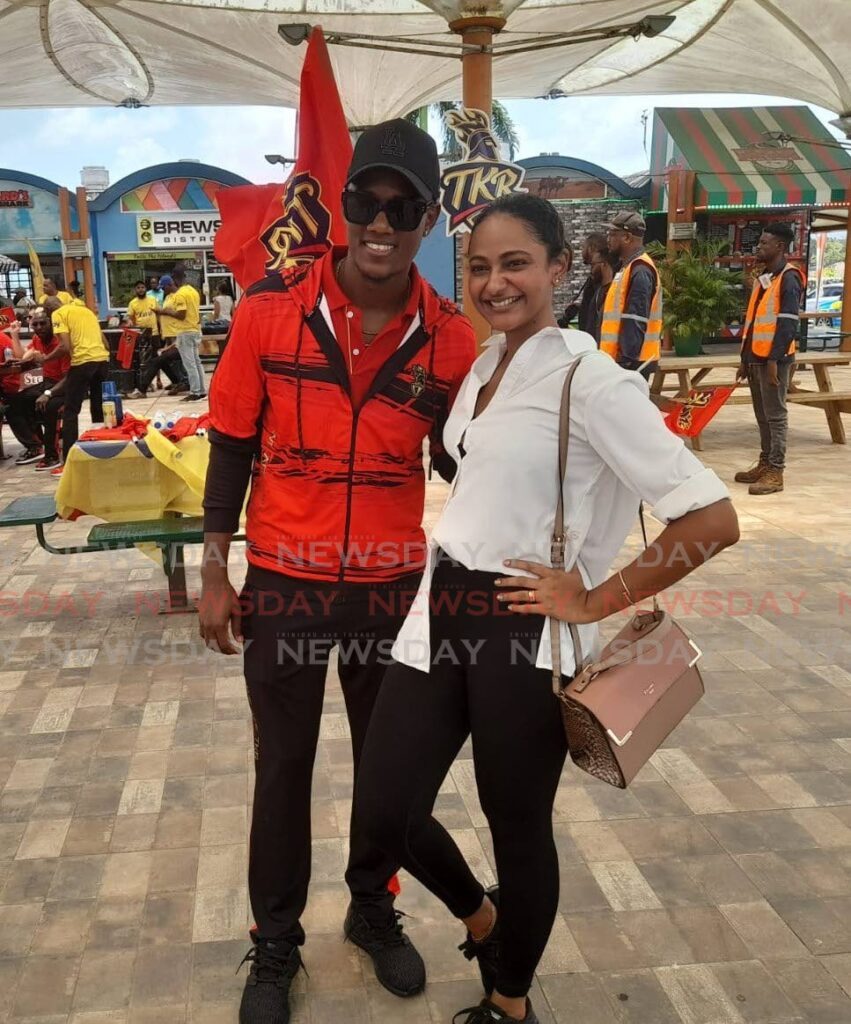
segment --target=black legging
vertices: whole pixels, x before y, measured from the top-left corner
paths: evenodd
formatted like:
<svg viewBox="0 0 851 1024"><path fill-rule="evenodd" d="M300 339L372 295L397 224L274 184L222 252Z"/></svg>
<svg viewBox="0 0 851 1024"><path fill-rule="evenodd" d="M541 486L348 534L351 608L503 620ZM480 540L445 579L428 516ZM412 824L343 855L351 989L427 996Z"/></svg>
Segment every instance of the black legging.
<svg viewBox="0 0 851 1024"><path fill-rule="evenodd" d="M431 595L431 670L428 674L396 663L388 670L371 720L360 768L356 797L364 826L373 839L443 902L457 918L469 917L479 909L485 893L452 838L432 814L439 788L468 735L472 735L474 765L480 801L492 833L500 891L500 958L497 990L508 998L526 996L552 929L558 904L559 868L552 828L552 810L567 748L549 672L534 667L538 641L544 622L540 616L517 616L496 603L493 573L471 572L442 556L434 574Z"/></svg>

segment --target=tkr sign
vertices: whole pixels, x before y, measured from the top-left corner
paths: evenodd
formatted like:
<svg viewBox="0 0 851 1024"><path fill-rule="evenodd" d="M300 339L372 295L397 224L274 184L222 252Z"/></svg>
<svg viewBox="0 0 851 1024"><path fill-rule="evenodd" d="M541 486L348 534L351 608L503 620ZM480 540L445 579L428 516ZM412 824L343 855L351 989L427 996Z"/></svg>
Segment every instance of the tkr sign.
<svg viewBox="0 0 851 1024"><path fill-rule="evenodd" d="M445 114L447 123L453 130L464 151L462 162L448 166L441 177L441 207L447 215L447 235L472 230L477 216L484 208L503 196L528 191L522 187L525 174L525 168L500 160L499 146L492 133L489 114L468 107Z"/></svg>

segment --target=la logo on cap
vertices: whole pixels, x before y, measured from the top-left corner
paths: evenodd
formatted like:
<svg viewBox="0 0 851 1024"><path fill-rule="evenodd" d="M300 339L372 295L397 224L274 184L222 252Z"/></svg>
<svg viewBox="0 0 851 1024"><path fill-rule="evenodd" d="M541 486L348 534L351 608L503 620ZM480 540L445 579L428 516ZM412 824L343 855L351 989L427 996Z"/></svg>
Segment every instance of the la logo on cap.
<svg viewBox="0 0 851 1024"><path fill-rule="evenodd" d="M385 131L383 140L380 146L380 150L382 154L388 156L405 157L406 147L405 143L397 129L389 126Z"/></svg>

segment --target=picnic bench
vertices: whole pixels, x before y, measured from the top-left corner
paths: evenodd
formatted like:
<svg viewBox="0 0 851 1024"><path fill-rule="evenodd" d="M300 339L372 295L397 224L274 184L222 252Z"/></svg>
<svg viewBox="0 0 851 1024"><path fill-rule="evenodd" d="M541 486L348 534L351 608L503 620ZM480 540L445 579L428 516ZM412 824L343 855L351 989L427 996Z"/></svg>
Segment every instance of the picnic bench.
<svg viewBox="0 0 851 1024"><path fill-rule="evenodd" d="M851 392L839 392L834 389L830 375L829 367L851 365L851 352L833 351L808 352L798 353L797 368L812 367L818 387L817 391L803 389L792 383L787 398L788 403L820 408L824 410L832 442L839 444L846 444L845 430L841 417L841 412L851 412ZM676 400L684 399L691 390L707 389L719 385L733 383L730 379L705 383L707 377L715 370L730 370L733 377L741 362L738 354L720 354L718 355L684 356L662 355L650 385L651 394L663 408L665 396ZM732 394L727 404L750 404L747 381L741 385L742 394ZM701 434L691 438L694 450L702 450ZM669 376L677 376L677 385L666 383ZM668 397L663 392L675 392Z"/></svg>
<svg viewBox="0 0 851 1024"><path fill-rule="evenodd" d="M47 552L58 555L68 555L134 548L142 544L155 545L161 552L162 564L168 583L168 612L189 611L183 553L185 545L203 543L203 518L171 516L157 519L117 523L99 523L90 529L85 545L56 547L46 539L45 527L59 518L52 494L17 498L0 511L0 528L34 526L39 545Z"/></svg>

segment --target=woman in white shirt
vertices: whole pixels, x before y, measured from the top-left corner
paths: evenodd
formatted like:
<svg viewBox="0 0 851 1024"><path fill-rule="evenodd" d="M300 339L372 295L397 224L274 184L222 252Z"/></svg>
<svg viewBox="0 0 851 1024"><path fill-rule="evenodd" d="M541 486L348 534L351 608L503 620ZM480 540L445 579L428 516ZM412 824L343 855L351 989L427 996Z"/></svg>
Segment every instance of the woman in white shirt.
<svg viewBox="0 0 851 1024"><path fill-rule="evenodd" d="M229 285L225 282L221 282L217 288L216 294L214 298L212 319L207 326L214 325L220 325L226 329L229 328L232 319L234 304L234 300L230 292Z"/></svg>
<svg viewBox="0 0 851 1024"><path fill-rule="evenodd" d="M465 1024L507 1020L538 1021L527 995L554 921L558 902L558 863L552 830L552 809L567 750L550 674L549 615L561 620L563 673L573 675L575 662L567 621L578 623L583 651L594 654L599 648L596 622L675 583L739 537L737 521L726 487L664 425L639 374L619 368L586 333L556 328L552 291L569 266L561 221L552 205L537 197L521 196L498 201L479 218L468 252L471 296L477 308L496 331L461 388L444 430L444 445L459 465L448 500L434 531L422 585L393 649L394 657L373 714L359 773L355 810L378 843L446 904L468 927L462 952L478 962L487 999L455 1016ZM456 844L431 814L439 788L467 736L471 734L478 793L492 833L499 886L487 892L470 870ZM564 494L569 535L564 572L547 567L556 506L559 401L567 368L586 351L572 383L570 455ZM634 522L640 498L649 502L665 527L647 554L610 576L610 567Z"/></svg>

